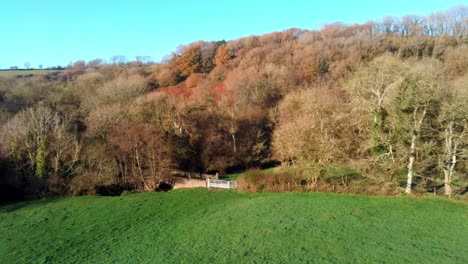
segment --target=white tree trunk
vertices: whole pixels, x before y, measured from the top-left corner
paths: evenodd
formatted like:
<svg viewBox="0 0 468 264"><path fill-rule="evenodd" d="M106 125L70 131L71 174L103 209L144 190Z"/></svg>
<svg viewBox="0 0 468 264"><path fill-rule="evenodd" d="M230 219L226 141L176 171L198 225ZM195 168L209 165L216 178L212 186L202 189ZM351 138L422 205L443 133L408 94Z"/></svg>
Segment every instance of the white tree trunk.
<svg viewBox="0 0 468 264"><path fill-rule="evenodd" d="M452 192L451 184L452 182L454 171L455 166L457 162L457 158L456 154L457 150L457 143L455 143L454 146L452 154L452 162L449 169L450 174L449 181L450 181L449 183L450 191L449 196L451 196Z"/></svg>
<svg viewBox="0 0 468 264"><path fill-rule="evenodd" d="M444 194L450 196L451 196L451 186L450 184L451 180L451 176L449 170L448 171L445 167L444 170Z"/></svg>
<svg viewBox="0 0 468 264"><path fill-rule="evenodd" d="M453 177L454 171L457 161L457 155L456 157L457 149L457 144L454 136L453 129L453 121L448 124L448 126L445 131L445 138L446 156L445 163L443 167L444 173L444 194L450 197L452 194L452 190L451 185Z"/></svg>
<svg viewBox="0 0 468 264"><path fill-rule="evenodd" d="M451 168L452 150L453 136L452 131L453 122L450 122L445 130L445 140L446 154L447 154L444 166L443 168L444 172L444 194L450 196L451 194Z"/></svg>
<svg viewBox="0 0 468 264"><path fill-rule="evenodd" d="M416 145L417 135L414 133L413 132L411 143L410 154L408 166L407 183L407 185L405 191L407 193L411 193L412 188L413 174L414 164L416 153L415 148L416 150Z"/></svg>
<svg viewBox="0 0 468 264"><path fill-rule="evenodd" d="M409 162L408 164L407 185L405 191L407 194L411 193L413 180L414 163L416 156L416 142L418 138L421 128L423 122L426 114L427 108L426 106L423 106L423 109L419 118L418 117L419 106L415 108L413 114L413 127L411 143L410 152Z"/></svg>
<svg viewBox="0 0 468 264"><path fill-rule="evenodd" d="M233 150L235 154L237 150L236 143L236 139L235 134L231 134L233 143Z"/></svg>
<svg viewBox="0 0 468 264"><path fill-rule="evenodd" d="M456 164L457 160L456 153L457 146L455 144L452 150L452 152L448 162L445 164L444 169L444 194L449 196L449 198L452 194L452 190L451 185L453 177L454 172L454 168Z"/></svg>

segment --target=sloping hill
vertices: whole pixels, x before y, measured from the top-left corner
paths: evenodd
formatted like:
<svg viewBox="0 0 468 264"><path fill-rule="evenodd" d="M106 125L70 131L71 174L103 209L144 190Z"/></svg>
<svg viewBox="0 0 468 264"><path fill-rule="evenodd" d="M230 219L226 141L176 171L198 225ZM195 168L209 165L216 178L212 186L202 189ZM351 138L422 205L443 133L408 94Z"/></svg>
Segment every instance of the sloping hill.
<svg viewBox="0 0 468 264"><path fill-rule="evenodd" d="M467 263L468 225L468 208L466 204L430 198L376 197L341 195L318 193L272 193L252 194L223 191L209 191L201 189L157 193L130 194L119 197L82 197L55 199L13 204L0 207L0 263L231 263L290 263L296 262L330 263Z"/></svg>

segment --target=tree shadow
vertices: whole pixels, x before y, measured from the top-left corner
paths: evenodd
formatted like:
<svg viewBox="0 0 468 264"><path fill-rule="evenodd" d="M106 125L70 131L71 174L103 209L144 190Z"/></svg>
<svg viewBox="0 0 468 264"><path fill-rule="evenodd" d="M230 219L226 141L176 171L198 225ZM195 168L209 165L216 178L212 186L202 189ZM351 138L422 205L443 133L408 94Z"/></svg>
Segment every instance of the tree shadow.
<svg viewBox="0 0 468 264"><path fill-rule="evenodd" d="M46 198L38 200L31 200L13 201L2 204L0 204L0 213L11 213L21 209L25 209L30 208L39 207L47 204L54 203L60 200L62 198L56 197L54 198Z"/></svg>

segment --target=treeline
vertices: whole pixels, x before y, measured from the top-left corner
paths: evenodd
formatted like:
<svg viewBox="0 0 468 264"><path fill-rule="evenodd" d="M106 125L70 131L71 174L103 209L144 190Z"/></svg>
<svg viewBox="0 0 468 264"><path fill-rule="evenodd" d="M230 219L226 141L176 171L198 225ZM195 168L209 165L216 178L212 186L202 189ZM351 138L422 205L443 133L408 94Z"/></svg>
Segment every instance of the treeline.
<svg viewBox="0 0 468 264"><path fill-rule="evenodd" d="M173 170L210 173L260 168L281 164L289 169L287 174L279 177L253 173L245 179L247 185L258 184L255 190L311 190L337 188L341 190L371 190L389 192L438 189L449 195L466 187L467 178L466 145L467 141L468 39L467 6L461 6L448 11L421 17L386 18L379 22L369 22L363 25L330 24L317 31L295 29L230 41L198 42L178 48L165 62L159 64L115 62L111 64L78 62L64 71L26 78L0 79L1 159L1 183L31 196L92 194L104 186L151 191L157 189L161 182L171 182Z"/></svg>

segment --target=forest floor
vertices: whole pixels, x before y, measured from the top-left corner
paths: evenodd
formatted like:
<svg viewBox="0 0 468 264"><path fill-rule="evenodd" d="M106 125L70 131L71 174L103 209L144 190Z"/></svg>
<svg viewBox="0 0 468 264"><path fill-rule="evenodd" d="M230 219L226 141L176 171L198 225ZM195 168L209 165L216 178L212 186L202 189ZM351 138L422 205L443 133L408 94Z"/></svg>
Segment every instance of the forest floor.
<svg viewBox="0 0 468 264"><path fill-rule="evenodd" d="M129 194L118 197L88 196L39 200L9 204L0 207L0 263L299 263L468 263L468 204L439 198L385 197L350 195L326 193L244 193L233 191L212 191L199 188L187 190L176 190L165 193L151 193Z"/></svg>

